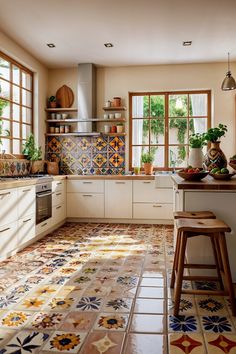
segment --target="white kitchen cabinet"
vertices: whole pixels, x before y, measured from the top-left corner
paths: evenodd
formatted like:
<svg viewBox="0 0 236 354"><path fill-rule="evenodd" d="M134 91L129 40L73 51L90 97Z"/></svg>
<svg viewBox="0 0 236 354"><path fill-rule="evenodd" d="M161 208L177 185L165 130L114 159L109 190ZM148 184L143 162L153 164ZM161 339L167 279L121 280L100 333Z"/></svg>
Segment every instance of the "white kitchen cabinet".
<svg viewBox="0 0 236 354"><path fill-rule="evenodd" d="M18 220L18 246L20 247L25 243L31 240L35 237L35 213L28 215Z"/></svg>
<svg viewBox="0 0 236 354"><path fill-rule="evenodd" d="M146 203L144 202L153 203L161 203L172 204L173 202L173 193L172 188L155 188L155 182L154 180L146 181L138 181L134 180L133 183L133 202L136 203Z"/></svg>
<svg viewBox="0 0 236 354"><path fill-rule="evenodd" d="M51 226L53 226L61 222L65 219L65 205L64 203L52 207L52 215Z"/></svg>
<svg viewBox="0 0 236 354"><path fill-rule="evenodd" d="M156 220L161 219L166 220L171 220L173 217L173 205L171 204L167 204L161 203L163 204L153 203L134 203L133 206L133 218L136 219L151 219Z"/></svg>
<svg viewBox="0 0 236 354"><path fill-rule="evenodd" d="M17 198L18 202L17 204L18 208L18 219L20 219L32 214L36 215L35 214L36 206L36 197L35 186L34 185L30 186L22 187L18 188L18 194Z"/></svg>
<svg viewBox="0 0 236 354"><path fill-rule="evenodd" d="M104 194L102 193L95 193L85 192L83 193L67 193L67 217L71 217L92 218L104 218Z"/></svg>
<svg viewBox="0 0 236 354"><path fill-rule="evenodd" d="M52 225L52 218L50 218L46 220L37 225L36 226L35 228L36 232L36 236L40 235L42 233L47 231Z"/></svg>
<svg viewBox="0 0 236 354"><path fill-rule="evenodd" d="M132 181L123 180L106 180L105 183L105 218L125 218L132 219Z"/></svg>
<svg viewBox="0 0 236 354"><path fill-rule="evenodd" d="M0 258L4 258L8 256L12 251L18 247L18 238L17 221L15 221L0 227Z"/></svg>
<svg viewBox="0 0 236 354"><path fill-rule="evenodd" d="M64 180L60 180L62 181L53 181L52 186L52 215L50 227L60 223L61 222L66 218L66 185Z"/></svg>
<svg viewBox="0 0 236 354"><path fill-rule="evenodd" d="M11 188L13 189L0 190L0 226L8 224L12 222L17 221L18 215L17 216L18 210L18 199L17 188Z"/></svg>
<svg viewBox="0 0 236 354"><path fill-rule="evenodd" d="M84 179L86 180L67 180L67 193L104 193L104 180L90 180Z"/></svg>

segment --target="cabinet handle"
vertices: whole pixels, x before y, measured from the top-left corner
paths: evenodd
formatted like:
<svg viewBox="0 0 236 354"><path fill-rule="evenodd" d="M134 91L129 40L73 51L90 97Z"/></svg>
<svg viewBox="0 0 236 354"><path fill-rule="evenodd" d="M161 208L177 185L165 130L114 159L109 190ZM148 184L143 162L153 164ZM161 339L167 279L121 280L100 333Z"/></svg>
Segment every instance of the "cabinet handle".
<svg viewBox="0 0 236 354"><path fill-rule="evenodd" d="M31 218L25 220L23 220L23 223L25 223L31 220Z"/></svg>
<svg viewBox="0 0 236 354"><path fill-rule="evenodd" d="M24 189L26 190L22 190L22 192L28 192L32 190L30 189Z"/></svg>
<svg viewBox="0 0 236 354"><path fill-rule="evenodd" d="M152 182L150 181L145 181L142 183L146 184L150 184Z"/></svg>
<svg viewBox="0 0 236 354"><path fill-rule="evenodd" d="M90 181L84 181L81 183L86 184L92 184L94 182Z"/></svg>
<svg viewBox="0 0 236 354"><path fill-rule="evenodd" d="M175 194L179 194L179 191L175 191Z"/></svg>
<svg viewBox="0 0 236 354"><path fill-rule="evenodd" d="M47 222L43 224L40 226L43 227L47 225Z"/></svg>
<svg viewBox="0 0 236 354"><path fill-rule="evenodd" d="M61 207L62 206L58 206L57 208L56 206L56 209L60 209Z"/></svg>
<svg viewBox="0 0 236 354"><path fill-rule="evenodd" d="M6 193L1 193L0 196L1 197L12 194L9 192L4 192Z"/></svg>
<svg viewBox="0 0 236 354"><path fill-rule="evenodd" d="M62 193L56 193L57 196L62 195Z"/></svg>
<svg viewBox="0 0 236 354"><path fill-rule="evenodd" d="M161 205L153 205L153 207L156 207L161 208L163 206Z"/></svg>
<svg viewBox="0 0 236 354"><path fill-rule="evenodd" d="M9 226L8 228L6 228L2 230L0 230L0 233L4 232L11 229L10 228Z"/></svg>
<svg viewBox="0 0 236 354"><path fill-rule="evenodd" d="M62 184L62 182L58 182L55 184L60 185Z"/></svg>
<svg viewBox="0 0 236 354"><path fill-rule="evenodd" d="M125 184L125 182L115 182L115 184Z"/></svg>
<svg viewBox="0 0 236 354"><path fill-rule="evenodd" d="M84 194L83 197L92 197L92 195L90 194Z"/></svg>

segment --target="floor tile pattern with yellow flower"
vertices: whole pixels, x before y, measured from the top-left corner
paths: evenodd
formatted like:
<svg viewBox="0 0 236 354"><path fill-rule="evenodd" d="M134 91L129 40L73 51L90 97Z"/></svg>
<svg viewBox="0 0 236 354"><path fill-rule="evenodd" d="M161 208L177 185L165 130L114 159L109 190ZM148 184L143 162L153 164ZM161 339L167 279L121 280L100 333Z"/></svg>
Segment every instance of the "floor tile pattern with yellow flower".
<svg viewBox="0 0 236 354"><path fill-rule="evenodd" d="M232 316L227 298L216 296L198 296L182 295L180 305L180 314L177 318L173 314L173 291L170 291L169 284L174 251L173 246L173 226L153 225L78 223L67 223L52 233L24 249L12 257L0 263L0 354L55 353L106 354L236 354L236 319ZM213 282L195 282L185 281L182 286L186 289L195 288L204 290L218 288L218 284ZM103 141L98 141L96 148L98 154L106 148ZM85 139L82 143L84 151L90 147ZM117 140L112 144L116 152ZM67 149L73 148L73 143L69 143Z"/></svg>

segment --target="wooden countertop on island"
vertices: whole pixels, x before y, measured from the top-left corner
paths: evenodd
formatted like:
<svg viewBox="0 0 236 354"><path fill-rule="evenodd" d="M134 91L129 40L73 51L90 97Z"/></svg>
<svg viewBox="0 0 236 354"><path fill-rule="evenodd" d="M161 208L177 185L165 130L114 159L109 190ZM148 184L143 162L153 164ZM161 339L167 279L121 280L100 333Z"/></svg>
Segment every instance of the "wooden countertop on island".
<svg viewBox="0 0 236 354"><path fill-rule="evenodd" d="M209 176L206 177L200 181L187 181L182 178L176 174L171 176L172 179L177 189L186 190L213 190L236 191L236 175L234 176L229 180L215 180L213 177Z"/></svg>

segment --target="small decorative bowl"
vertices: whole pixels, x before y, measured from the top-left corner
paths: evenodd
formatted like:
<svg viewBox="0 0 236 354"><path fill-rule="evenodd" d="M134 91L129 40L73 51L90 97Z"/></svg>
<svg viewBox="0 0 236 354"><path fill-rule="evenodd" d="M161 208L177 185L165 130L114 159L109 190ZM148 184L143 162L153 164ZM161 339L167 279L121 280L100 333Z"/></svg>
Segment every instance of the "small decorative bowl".
<svg viewBox="0 0 236 354"><path fill-rule="evenodd" d="M236 172L236 162L234 159L234 162L229 161L231 162L229 162L229 166L231 166Z"/></svg>
<svg viewBox="0 0 236 354"><path fill-rule="evenodd" d="M216 180L228 180L232 178L235 174L235 172L231 173L225 174L216 174L210 173L210 177L211 176Z"/></svg>
<svg viewBox="0 0 236 354"><path fill-rule="evenodd" d="M180 171L177 172L180 177L188 181L199 181L206 177L209 173L209 171L202 170L202 171L194 173L190 173L186 172L180 170Z"/></svg>

